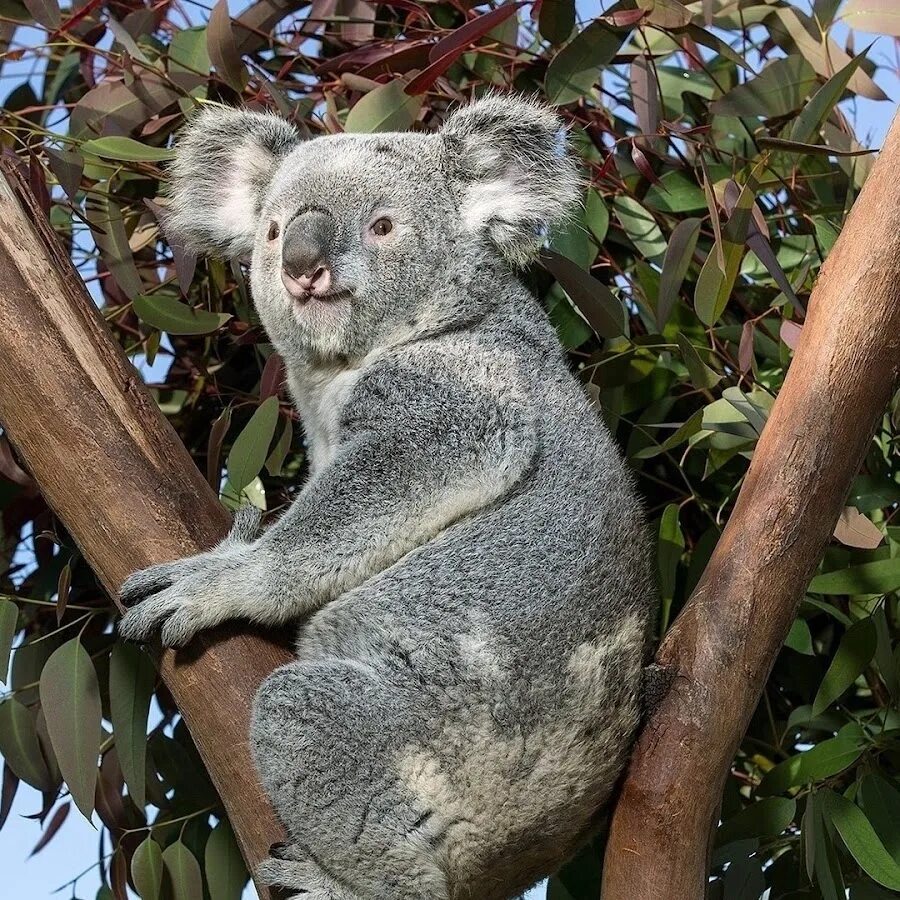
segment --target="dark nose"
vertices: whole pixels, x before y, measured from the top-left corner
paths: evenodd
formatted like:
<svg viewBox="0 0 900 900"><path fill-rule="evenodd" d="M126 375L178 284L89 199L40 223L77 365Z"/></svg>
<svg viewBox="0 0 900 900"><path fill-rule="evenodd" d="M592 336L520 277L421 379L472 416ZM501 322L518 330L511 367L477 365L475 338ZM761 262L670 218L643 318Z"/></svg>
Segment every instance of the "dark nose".
<svg viewBox="0 0 900 900"><path fill-rule="evenodd" d="M285 231L282 242L282 280L288 292L294 297L300 299L327 294L332 281L329 257L335 234L334 222L331 216L323 212L312 210L299 215L293 220Z"/></svg>

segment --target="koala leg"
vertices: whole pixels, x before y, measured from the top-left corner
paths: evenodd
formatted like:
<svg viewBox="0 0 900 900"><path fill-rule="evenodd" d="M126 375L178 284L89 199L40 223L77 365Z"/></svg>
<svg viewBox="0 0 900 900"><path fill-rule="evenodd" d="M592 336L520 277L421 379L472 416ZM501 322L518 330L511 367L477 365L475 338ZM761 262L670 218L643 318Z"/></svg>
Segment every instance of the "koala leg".
<svg viewBox="0 0 900 900"><path fill-rule="evenodd" d="M439 865L427 829L430 811L423 809L392 768L394 760L426 715L402 686L384 681L386 676L355 660L297 661L279 669L263 682L255 700L252 735L253 752L262 781L297 848L291 851L293 870L271 866L292 881L286 887L306 890L311 900L449 900L447 878Z"/></svg>

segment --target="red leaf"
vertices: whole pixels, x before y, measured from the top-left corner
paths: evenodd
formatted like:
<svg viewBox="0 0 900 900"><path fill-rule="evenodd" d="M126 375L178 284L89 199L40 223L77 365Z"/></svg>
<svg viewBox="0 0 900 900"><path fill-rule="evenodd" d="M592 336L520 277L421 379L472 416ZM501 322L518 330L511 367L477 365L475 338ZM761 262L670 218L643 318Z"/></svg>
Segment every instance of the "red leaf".
<svg viewBox="0 0 900 900"><path fill-rule="evenodd" d="M280 354L273 352L267 359L261 376L260 387L260 401L263 401L269 397L278 395L282 388L285 376L285 370L283 360Z"/></svg>
<svg viewBox="0 0 900 900"><path fill-rule="evenodd" d="M788 320L784 320L781 325L780 330L780 335L781 339L791 350L795 350L802 330L802 326Z"/></svg>
<svg viewBox="0 0 900 900"><path fill-rule="evenodd" d="M115 900L129 900L127 890L128 862L122 849L120 847L115 853L110 868L110 882Z"/></svg>
<svg viewBox="0 0 900 900"><path fill-rule="evenodd" d="M655 71L650 62L643 55L635 59L631 66L630 75L630 83L632 94L632 101L639 128L643 135L651 135L657 132L659 121L659 91ZM637 139L646 145L647 137L642 137Z"/></svg>
<svg viewBox="0 0 900 900"><path fill-rule="evenodd" d="M748 320L743 324L739 346L738 359L741 372L745 374L751 371L754 352L754 323Z"/></svg>
<svg viewBox="0 0 900 900"><path fill-rule="evenodd" d="M643 19L649 10L643 9L636 9L634 10L624 10L618 11L606 16L601 17L601 20L608 23L614 27L628 28L634 25Z"/></svg>
<svg viewBox="0 0 900 900"><path fill-rule="evenodd" d="M50 196L47 188L45 172L37 157L34 153L29 153L29 186L44 214L49 216L50 210Z"/></svg>
<svg viewBox="0 0 900 900"><path fill-rule="evenodd" d="M64 615L69 597L71 580L71 563L67 563L61 571L58 581L58 594L56 606L56 611L57 623L60 624Z"/></svg>
<svg viewBox="0 0 900 900"><path fill-rule="evenodd" d="M238 93L243 91L246 69L239 53L231 21L227 0L218 0L211 12L207 29L207 47L209 55L219 77Z"/></svg>
<svg viewBox="0 0 900 900"><path fill-rule="evenodd" d="M4 761L3 772L3 777L2 796L0 796L0 828L1 830L6 821L13 804L14 800L19 784L19 779L8 765Z"/></svg>
<svg viewBox="0 0 900 900"><path fill-rule="evenodd" d="M405 88L406 94L413 96L424 93L431 88L436 80L447 71L463 52L465 48L460 48L449 52L429 65L409 82Z"/></svg>
<svg viewBox="0 0 900 900"><path fill-rule="evenodd" d="M29 857L33 856L40 852L52 839L56 834L68 816L71 807L71 803L67 802L56 810L40 839L31 852Z"/></svg>
<svg viewBox="0 0 900 900"><path fill-rule="evenodd" d="M635 140L632 144L632 159L639 172L649 181L653 184L663 186L659 178L653 170L647 157Z"/></svg>
<svg viewBox="0 0 900 900"><path fill-rule="evenodd" d="M437 42L432 48L429 55L431 62L436 62L446 55L454 51L459 55L476 41L515 13L521 4L516 2L507 4L470 20Z"/></svg>
<svg viewBox="0 0 900 900"><path fill-rule="evenodd" d="M5 435L0 435L0 475L17 485L28 488L33 487L35 483L29 474L22 469L18 464L14 456L10 443Z"/></svg>

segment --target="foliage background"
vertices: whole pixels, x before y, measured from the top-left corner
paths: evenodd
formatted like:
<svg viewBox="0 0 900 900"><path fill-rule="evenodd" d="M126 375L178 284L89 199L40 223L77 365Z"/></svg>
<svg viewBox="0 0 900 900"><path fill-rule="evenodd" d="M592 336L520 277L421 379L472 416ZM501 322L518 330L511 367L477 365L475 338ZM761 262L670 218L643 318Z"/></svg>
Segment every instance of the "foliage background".
<svg viewBox="0 0 900 900"><path fill-rule="evenodd" d="M851 127L857 102L888 100L874 80L877 65L897 67L900 8L891 0L700 0L630 0L588 8L569 0L488 4L459 0L260 0L231 11L223 0L210 10L194 0L89 0L59 9L56 0L0 0L0 66L8 91L2 112L2 151L19 159L118 340L147 377L161 406L226 504L280 508L302 480L305 459L296 417L279 391L281 369L252 311L241 261L193 260L159 231L156 218L172 136L199 104L214 101L276 110L310 133L437 127L450 107L490 88L542 95L566 117L586 175L583 209L530 274L577 372L630 459L657 530L662 634L696 584L730 510L802 325L811 287L872 162ZM95 813L102 829L90 875L65 887L61 896L82 897L98 871L104 883L96 897L239 898L246 879L227 821L171 699L141 651L116 641L111 605L6 440L0 435L0 672L9 672L0 708L0 752L5 760L0 815L4 827L20 780L41 791L39 853L64 830L67 816ZM897 397L876 434L833 542L815 578L728 779L713 864L713 896L727 900L794 897L873 900L900 892L900 526L892 524L900 499ZM603 836L550 882L553 900L597 898ZM847 27L889 36L868 52ZM57 880L73 878L93 861L84 859Z"/></svg>

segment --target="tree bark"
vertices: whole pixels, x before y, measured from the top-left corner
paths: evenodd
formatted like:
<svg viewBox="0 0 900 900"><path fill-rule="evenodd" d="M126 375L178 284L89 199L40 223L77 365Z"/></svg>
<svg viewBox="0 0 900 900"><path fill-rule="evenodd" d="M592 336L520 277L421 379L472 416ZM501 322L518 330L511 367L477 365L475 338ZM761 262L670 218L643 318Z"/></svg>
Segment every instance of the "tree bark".
<svg viewBox="0 0 900 900"><path fill-rule="evenodd" d="M0 196L0 322L0 421L54 512L65 525L103 585L114 598L125 576L140 568L200 552L222 539L231 520L109 331L61 245L12 164L4 160ZM264 637L225 629L200 635L184 653L162 652L159 669L179 708L224 803L250 871L267 855L271 844L284 839L282 830L256 779L248 745L250 704L260 680L291 657L285 648ZM262 899L270 895L260 886Z"/></svg>
<svg viewBox="0 0 900 900"><path fill-rule="evenodd" d="M897 382L900 354L900 118L896 117L882 151L820 275L790 370L758 443L735 507L699 585L658 649L657 662L674 670L673 687L652 715L637 744L614 815L604 863L603 900L698 900L706 895L711 839L730 766L806 589L828 543L854 477Z"/></svg>

